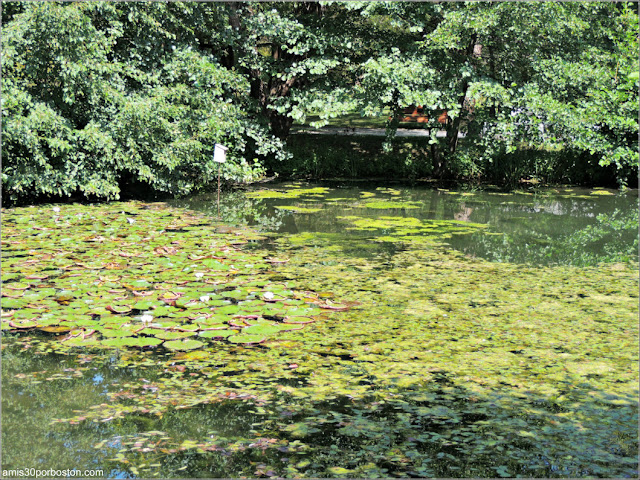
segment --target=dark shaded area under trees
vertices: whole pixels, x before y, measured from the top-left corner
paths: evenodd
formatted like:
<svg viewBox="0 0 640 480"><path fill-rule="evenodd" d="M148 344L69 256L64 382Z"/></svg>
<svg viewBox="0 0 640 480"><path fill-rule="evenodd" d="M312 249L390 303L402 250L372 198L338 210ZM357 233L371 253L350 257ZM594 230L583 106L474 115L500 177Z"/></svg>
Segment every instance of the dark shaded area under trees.
<svg viewBox="0 0 640 480"><path fill-rule="evenodd" d="M407 105L422 105L432 120L424 125L433 135L406 148L393 136L398 122L389 120L386 139L375 153L384 176L426 176L445 179L494 181L508 186L521 178L636 187L638 172L638 14L633 4L608 2L520 3L349 2L325 4L314 2L95 2L79 3L2 2L3 194L5 205L76 196L91 199L115 199L128 192L183 196L208 187L216 179L217 167L212 160L213 143L220 142L231 147L222 174L227 182L251 182L273 173L305 175L349 174L349 165L360 162L358 150L370 150L372 142L363 140L360 148L343 148L344 162L334 168L321 161L328 149L290 133L293 122L303 123L311 113L325 121L356 110L364 117L394 117ZM444 127L436 121L442 110L448 113ZM439 128L447 130L444 139L434 135ZM367 171L351 169L351 175L368 175Z"/></svg>

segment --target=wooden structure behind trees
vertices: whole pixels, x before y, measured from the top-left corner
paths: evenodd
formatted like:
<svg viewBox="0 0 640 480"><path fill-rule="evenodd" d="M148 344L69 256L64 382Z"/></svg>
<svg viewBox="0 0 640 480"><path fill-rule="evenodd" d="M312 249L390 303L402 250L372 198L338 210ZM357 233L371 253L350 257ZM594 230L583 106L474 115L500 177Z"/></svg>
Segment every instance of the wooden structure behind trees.
<svg viewBox="0 0 640 480"><path fill-rule="evenodd" d="M430 117L425 110L423 106L418 106L412 105L403 109L402 114L399 118L400 122L428 123L430 118L437 118L437 122L443 125L446 125L448 118L447 110L432 112L433 116Z"/></svg>

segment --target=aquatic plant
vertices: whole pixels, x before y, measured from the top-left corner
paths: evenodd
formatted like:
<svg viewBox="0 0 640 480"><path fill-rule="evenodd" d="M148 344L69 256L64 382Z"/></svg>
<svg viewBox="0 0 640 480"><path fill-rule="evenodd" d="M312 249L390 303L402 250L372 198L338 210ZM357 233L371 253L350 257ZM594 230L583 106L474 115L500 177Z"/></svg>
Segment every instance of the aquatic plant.
<svg viewBox="0 0 640 480"><path fill-rule="evenodd" d="M443 221L389 214L368 217L364 208L342 217L337 224L355 231L266 235L219 224L199 215L161 205L119 204L97 207L69 206L55 212L42 208L4 211L3 260L3 466L17 466L36 457L43 466L69 459L68 440L80 447L73 457L110 466L119 476L308 477L637 477L638 317L638 268L633 262L593 266L542 266L488 262L451 249L445 241L454 232L486 235L484 224L451 220ZM31 449L19 448L27 424ZM615 213L613 227L625 228L624 218ZM45 407L33 411L33 400Z"/></svg>
<svg viewBox="0 0 640 480"><path fill-rule="evenodd" d="M60 342L69 347L155 348L161 345L168 350L194 350L212 341L223 340L238 344L258 344L282 331L292 330L282 324L287 322L301 325L315 321L326 303L310 291L294 291L288 282L270 282L271 270L282 261L265 255L242 252L239 247L251 238L258 238L255 232L225 227L210 223L203 217L160 205L131 202L97 206L68 205L60 207L36 207L3 211L2 258L3 299L2 329L8 331L39 331L56 335ZM258 324L263 328L256 335ZM225 334L209 333L224 330Z"/></svg>

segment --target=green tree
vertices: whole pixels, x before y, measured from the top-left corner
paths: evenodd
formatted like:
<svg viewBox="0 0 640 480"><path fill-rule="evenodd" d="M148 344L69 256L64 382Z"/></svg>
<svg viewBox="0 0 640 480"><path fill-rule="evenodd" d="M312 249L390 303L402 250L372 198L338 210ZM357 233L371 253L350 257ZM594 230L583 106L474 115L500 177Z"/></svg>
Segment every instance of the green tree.
<svg viewBox="0 0 640 480"><path fill-rule="evenodd" d="M586 163L593 156L601 167L615 166L614 175L622 185L637 174L638 98L637 77L632 74L638 71L638 17L631 4L603 2L539 3L510 2L378 3L364 5L360 2L348 8L360 8L371 18L382 17L404 33L404 42L377 58L372 58L361 65L367 83L359 90L367 111L375 100L393 109L403 105L423 104L433 120L427 127L433 130L439 127L434 121L442 110L447 110L446 139L432 138L432 158L435 174L453 174L472 151L478 170L486 170L497 157L524 147L579 152ZM466 132L465 151L458 152L460 130Z"/></svg>
<svg viewBox="0 0 640 480"><path fill-rule="evenodd" d="M257 113L267 119L272 132L279 138L286 139L294 120L302 121L310 111L326 119L347 112L355 106L352 90L355 81L354 67L371 56L372 46L381 43L381 30L341 3L331 2L230 2L222 9L228 34L221 38L217 45L210 45L213 52L221 57L221 63L227 68L242 73L249 81L251 86L250 95L255 103Z"/></svg>
<svg viewBox="0 0 640 480"><path fill-rule="evenodd" d="M587 171L617 180L621 185L635 181L638 165L638 16L631 4L604 2L155 2L5 2L2 45L3 153L2 189L6 200L23 201L42 195L117 198L124 188L182 195L207 186L215 176L211 150L216 141L230 146L229 163L224 166L225 179L239 181L256 179L288 157L283 148L293 122L303 120L311 113L320 117L317 127L331 118L356 110L364 116L388 116L388 139L392 139L402 107L423 104L429 117L431 174L438 176L484 175L504 182L532 172L520 150L561 151L574 161L573 171ZM559 173L563 166L549 161L544 168Z"/></svg>
<svg viewBox="0 0 640 480"><path fill-rule="evenodd" d="M223 67L217 59L197 48L197 31L191 26L209 10L198 4L84 2L80 3L25 2L11 5L9 21L3 26L2 88L3 104L3 163L2 182L4 199L17 202L33 200L37 196L63 197L78 194L91 198L118 198L123 188L173 194L185 194L207 185L214 179L217 169L212 160L213 143L220 142L231 146L223 172L227 180L242 181L259 178L264 172L259 159L267 155L284 158L282 143L269 134L258 119L248 114L247 101L250 85L245 77Z"/></svg>

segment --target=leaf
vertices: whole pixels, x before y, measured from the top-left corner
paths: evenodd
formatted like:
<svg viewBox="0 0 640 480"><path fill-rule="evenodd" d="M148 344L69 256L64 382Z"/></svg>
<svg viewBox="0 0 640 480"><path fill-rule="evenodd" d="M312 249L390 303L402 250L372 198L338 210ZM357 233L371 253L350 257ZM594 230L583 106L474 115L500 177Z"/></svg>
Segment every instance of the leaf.
<svg viewBox="0 0 640 480"><path fill-rule="evenodd" d="M49 333L53 333L57 334L68 333L71 329L70 327L66 326L47 326L38 328L42 331Z"/></svg>
<svg viewBox="0 0 640 480"><path fill-rule="evenodd" d="M496 471L500 477L509 477L511 476L506 466L498 466L500 467L496 467Z"/></svg>
<svg viewBox="0 0 640 480"><path fill-rule="evenodd" d="M318 428L312 426L307 423L303 422L298 422L286 426L283 430L288 433L294 438L303 438L320 431Z"/></svg>
<svg viewBox="0 0 640 480"><path fill-rule="evenodd" d="M183 332L185 331L165 331L159 330L155 335L156 338L164 340L173 340L185 338L190 337L196 335L196 331Z"/></svg>
<svg viewBox="0 0 640 480"><path fill-rule="evenodd" d="M231 330L224 329L220 330L214 330L200 331L199 336L204 338L219 339L223 339L237 334L239 330Z"/></svg>
<svg viewBox="0 0 640 480"><path fill-rule="evenodd" d="M247 344L255 344L262 343L266 340L266 336L262 335L251 335L242 333L240 334L227 337L227 340L232 343Z"/></svg>
<svg viewBox="0 0 640 480"><path fill-rule="evenodd" d="M329 467L327 470L328 472L337 477L345 476L349 474L353 473L353 470L346 469L342 467Z"/></svg>
<svg viewBox="0 0 640 480"><path fill-rule="evenodd" d="M105 309L113 313L119 314L123 314L131 312L132 308L130 306L126 305L109 305L105 307Z"/></svg>
<svg viewBox="0 0 640 480"><path fill-rule="evenodd" d="M194 350L203 347L204 343L194 339L188 339L184 340L179 340L165 341L163 344L164 347L170 350Z"/></svg>
<svg viewBox="0 0 640 480"><path fill-rule="evenodd" d="M202 262L203 265L211 270L215 270L226 271L230 269L230 267L229 266L224 264L217 260L211 259L207 259L203 261Z"/></svg>

